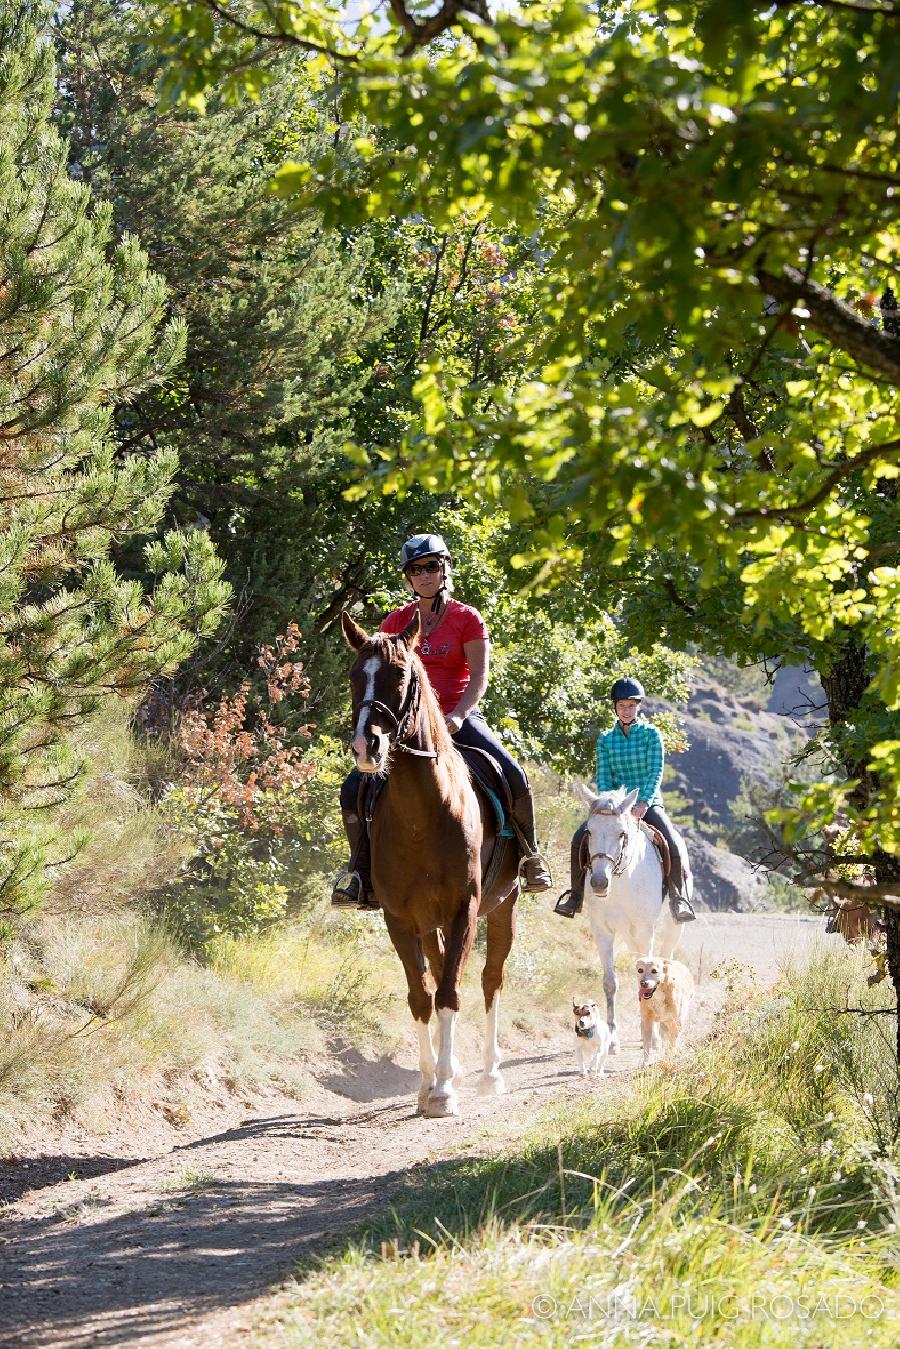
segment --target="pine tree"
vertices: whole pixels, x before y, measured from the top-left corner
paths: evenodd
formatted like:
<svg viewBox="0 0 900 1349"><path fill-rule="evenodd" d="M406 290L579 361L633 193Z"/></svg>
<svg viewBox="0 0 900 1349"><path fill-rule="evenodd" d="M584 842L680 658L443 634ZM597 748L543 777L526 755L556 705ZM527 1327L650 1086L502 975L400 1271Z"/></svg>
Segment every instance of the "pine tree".
<svg viewBox="0 0 900 1349"><path fill-rule="evenodd" d="M107 697L139 691L155 673L174 669L218 623L228 595L210 539L203 532L156 534L172 489L176 458L171 449L122 455L111 432L112 407L132 402L169 378L184 349L184 324L165 320L165 288L133 236L126 233L113 245L111 211L93 205L88 189L68 175L66 145L53 127L54 67L46 7L37 0L0 0L0 915L18 914L39 903L48 868L59 864L73 842L54 838L52 812L79 778L72 735ZM112 561L116 547L143 537L149 588L121 577Z"/></svg>
<svg viewBox="0 0 900 1349"><path fill-rule="evenodd" d="M118 412L119 435L129 450L174 447L180 462L171 515L186 525L201 518L227 561L227 574L240 598L234 638L224 657L236 679L257 645L299 617L306 641L315 641L315 617L327 609L360 548L353 541L359 509L341 501L348 467L340 452L349 432L351 412L371 375L365 349L392 320L390 293L376 298L367 289L368 242L335 231L323 232L316 213L297 213L270 190L274 169L291 147L335 138L298 72L282 72L251 106L234 107L211 99L205 117L183 108L159 114L155 84L159 72L141 37L148 11L113 0L75 0L56 23L60 67L58 117L72 139L75 168L112 207L116 229L135 232L169 287L171 312L187 323L187 353L174 381L143 392Z"/></svg>

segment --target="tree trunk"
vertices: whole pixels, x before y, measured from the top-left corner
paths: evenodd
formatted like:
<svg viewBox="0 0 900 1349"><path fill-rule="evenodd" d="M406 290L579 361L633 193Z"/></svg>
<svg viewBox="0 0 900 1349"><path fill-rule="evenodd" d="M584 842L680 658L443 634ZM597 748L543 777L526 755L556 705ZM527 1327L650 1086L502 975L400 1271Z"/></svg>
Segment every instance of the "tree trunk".
<svg viewBox="0 0 900 1349"><path fill-rule="evenodd" d="M898 1013L896 1039L896 1057L900 1065L900 910L895 906L886 906L883 911L887 940L887 961L888 971L893 985ZM876 879L882 883L896 882L900 894L900 859L884 854L879 854L875 867Z"/></svg>
<svg viewBox="0 0 900 1349"><path fill-rule="evenodd" d="M830 724L835 727L845 724L856 710L869 683L865 648L851 638L829 674L821 677L828 704ZM887 933L887 963L894 990L896 1005L900 1013L900 909L887 905L882 911ZM863 808L882 787L878 780L868 769L866 764L844 760L844 766L849 776L860 781L851 798L855 806ZM878 852L874 866L876 882L883 884L896 883L900 893L900 859ZM900 1064L900 1015L898 1015L896 1043L897 1060Z"/></svg>

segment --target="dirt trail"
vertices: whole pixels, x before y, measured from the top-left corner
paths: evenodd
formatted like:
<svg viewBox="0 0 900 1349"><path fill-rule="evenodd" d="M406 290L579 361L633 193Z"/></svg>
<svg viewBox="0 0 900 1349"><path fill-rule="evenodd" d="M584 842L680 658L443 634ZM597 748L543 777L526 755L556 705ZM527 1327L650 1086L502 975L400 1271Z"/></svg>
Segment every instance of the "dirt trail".
<svg viewBox="0 0 900 1349"><path fill-rule="evenodd" d="M563 1013L542 1042L506 1049L504 1069L509 1094L486 1102L475 1094L476 1070L469 1074L461 1092L463 1113L459 1119L426 1121L413 1113L418 1078L412 1054L400 1064L384 1059L371 1062L349 1050L343 1066L354 1101L332 1089L342 1078L333 1064L312 1109L285 1098L216 1132L146 1149L146 1156L109 1147L106 1155L36 1155L0 1163L0 1192L10 1196L0 1224L0 1346L59 1346L128 1344L205 1346L236 1343L253 1319L253 1301L284 1277L309 1243L321 1244L390 1202L392 1189L411 1168L466 1153L482 1156L500 1151L550 1103L587 1094L602 1100L619 1091L639 1066L636 1003L625 980L620 1003L623 1054L611 1060L604 1083L586 1083L575 1074L571 1035L564 1029ZM707 1032L726 994L726 978L710 976L724 962L737 961L770 982L784 954L804 958L822 928L815 919L752 915L706 916L687 930L680 954L700 977L699 1003L690 1032L694 1038Z"/></svg>

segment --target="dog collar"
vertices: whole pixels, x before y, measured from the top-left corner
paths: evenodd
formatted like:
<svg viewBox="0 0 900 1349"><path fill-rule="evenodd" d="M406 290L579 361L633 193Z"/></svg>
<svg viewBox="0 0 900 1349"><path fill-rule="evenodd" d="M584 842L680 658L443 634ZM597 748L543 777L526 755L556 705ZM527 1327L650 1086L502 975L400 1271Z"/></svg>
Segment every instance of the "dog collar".
<svg viewBox="0 0 900 1349"><path fill-rule="evenodd" d="M582 1038L593 1038L595 1034L595 1030L593 1027L587 1030L580 1029L576 1027L576 1036Z"/></svg>

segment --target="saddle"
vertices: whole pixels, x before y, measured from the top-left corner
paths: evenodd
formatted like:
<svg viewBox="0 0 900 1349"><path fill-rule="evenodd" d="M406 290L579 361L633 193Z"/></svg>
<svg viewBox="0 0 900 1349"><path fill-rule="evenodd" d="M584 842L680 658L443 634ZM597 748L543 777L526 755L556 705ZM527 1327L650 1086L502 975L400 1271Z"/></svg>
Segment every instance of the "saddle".
<svg viewBox="0 0 900 1349"><path fill-rule="evenodd" d="M514 835L510 822L512 811L512 795L499 763L490 753L476 746L457 745L457 749L467 766L473 787L487 798L494 810L498 836L509 838Z"/></svg>
<svg viewBox="0 0 900 1349"><path fill-rule="evenodd" d="M482 878L482 889L487 891L502 862L509 840L515 837L511 823L512 811L512 794L498 761L488 752L477 747L456 745L456 749L465 762L473 788L490 805L496 821L496 836L494 846ZM376 803L387 780L384 776L361 775L357 799L357 813L368 830L372 820Z"/></svg>
<svg viewBox="0 0 900 1349"><path fill-rule="evenodd" d="M668 843L661 831L641 819L638 823L639 828L652 843L658 854L662 871L663 892L666 893L671 873L671 857ZM579 863L582 870L587 871L590 866L590 847L589 836L586 832L582 837L579 849Z"/></svg>

